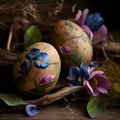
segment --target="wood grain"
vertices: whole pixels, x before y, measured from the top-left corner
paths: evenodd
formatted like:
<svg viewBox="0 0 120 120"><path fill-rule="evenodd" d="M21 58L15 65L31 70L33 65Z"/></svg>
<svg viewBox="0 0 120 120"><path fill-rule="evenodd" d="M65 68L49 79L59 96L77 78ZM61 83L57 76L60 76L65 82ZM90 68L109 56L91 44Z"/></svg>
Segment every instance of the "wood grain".
<svg viewBox="0 0 120 120"><path fill-rule="evenodd" d="M91 120L86 111L86 103L84 102L81 103L79 102L72 103L69 107L69 108L66 107L62 101L59 101L55 103L45 107L42 107L42 112L33 117L28 117L25 113L24 111L20 111L5 113L0 114L0 120L9 120L7 119L12 120L62 120L60 119L65 120ZM112 107L111 109L111 107L109 108L102 114L96 118L93 119L96 120L119 120L120 116L120 107L115 107L117 108Z"/></svg>

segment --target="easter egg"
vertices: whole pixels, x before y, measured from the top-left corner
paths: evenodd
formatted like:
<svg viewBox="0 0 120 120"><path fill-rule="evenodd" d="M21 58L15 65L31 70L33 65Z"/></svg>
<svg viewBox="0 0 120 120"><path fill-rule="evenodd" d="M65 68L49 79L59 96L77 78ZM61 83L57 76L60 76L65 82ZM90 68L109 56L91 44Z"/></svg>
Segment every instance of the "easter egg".
<svg viewBox="0 0 120 120"><path fill-rule="evenodd" d="M61 69L61 62L60 57L57 51L51 44L44 42L39 42L34 44L33 44L27 48L19 55L18 54L18 58L13 68L13 79L16 86L21 93L30 96L41 96L53 89L53 88L56 84L59 78L60 73Z"/></svg>
<svg viewBox="0 0 120 120"><path fill-rule="evenodd" d="M84 30L78 25L74 22L70 20L60 20L54 25L51 37L51 44L56 48L60 55L62 64L62 69L67 70L68 70L70 66L81 66L79 65L83 62L88 66L90 64L93 54L93 49L92 44L88 36Z"/></svg>

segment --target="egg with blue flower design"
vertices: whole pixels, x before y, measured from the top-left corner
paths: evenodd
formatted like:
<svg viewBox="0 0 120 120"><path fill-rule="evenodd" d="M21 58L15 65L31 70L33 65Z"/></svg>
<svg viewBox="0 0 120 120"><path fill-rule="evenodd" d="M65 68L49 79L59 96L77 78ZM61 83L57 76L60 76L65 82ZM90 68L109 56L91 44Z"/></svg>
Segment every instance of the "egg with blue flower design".
<svg viewBox="0 0 120 120"><path fill-rule="evenodd" d="M59 55L57 51L51 44L44 42L39 42L32 45L27 48L19 55L18 54L18 59L15 64L13 68L13 79L16 86L20 92L26 95L31 96L41 96L48 92L57 84L59 77L61 69L61 61Z"/></svg>

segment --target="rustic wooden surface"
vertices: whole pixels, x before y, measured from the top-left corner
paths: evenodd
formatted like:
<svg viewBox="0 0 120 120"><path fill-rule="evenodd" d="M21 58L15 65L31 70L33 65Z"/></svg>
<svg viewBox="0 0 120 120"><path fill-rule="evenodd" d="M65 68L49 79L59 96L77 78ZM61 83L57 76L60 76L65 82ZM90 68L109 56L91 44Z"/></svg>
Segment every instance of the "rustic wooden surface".
<svg viewBox="0 0 120 120"><path fill-rule="evenodd" d="M7 119L12 120L62 120L60 119L65 120L90 120L90 118L87 113L86 110L86 103L75 102L70 105L67 109L63 102L59 101L59 103L57 100L57 102L48 106L42 108L42 112L33 117L30 117L25 114L24 111L20 111L5 113L1 113L0 116L0 120L9 120ZM120 107L109 107L106 111L96 118L93 119L95 120L120 120Z"/></svg>

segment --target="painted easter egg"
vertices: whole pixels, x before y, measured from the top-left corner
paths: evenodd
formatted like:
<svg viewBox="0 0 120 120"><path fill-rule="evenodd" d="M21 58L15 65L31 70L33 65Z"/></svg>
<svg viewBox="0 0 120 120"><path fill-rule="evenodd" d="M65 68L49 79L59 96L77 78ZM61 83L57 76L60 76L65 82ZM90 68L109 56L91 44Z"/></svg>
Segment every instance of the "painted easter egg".
<svg viewBox="0 0 120 120"><path fill-rule="evenodd" d="M41 96L50 91L56 84L59 78L60 73L61 69L61 61L59 55L57 51L51 44L44 42L39 42L30 46L23 51L18 57L18 59L13 68L13 76L14 82L19 91L24 94L30 96L31 95L37 96Z"/></svg>
<svg viewBox="0 0 120 120"><path fill-rule="evenodd" d="M69 67L75 65L80 66L81 62L83 62L87 65L89 65L91 61L93 54L93 49L92 44L87 35L82 28L72 21L68 20L60 20L54 25L51 40L51 44L53 44L55 48L56 48L60 55L62 63L62 69L67 70L65 69L69 69Z"/></svg>

